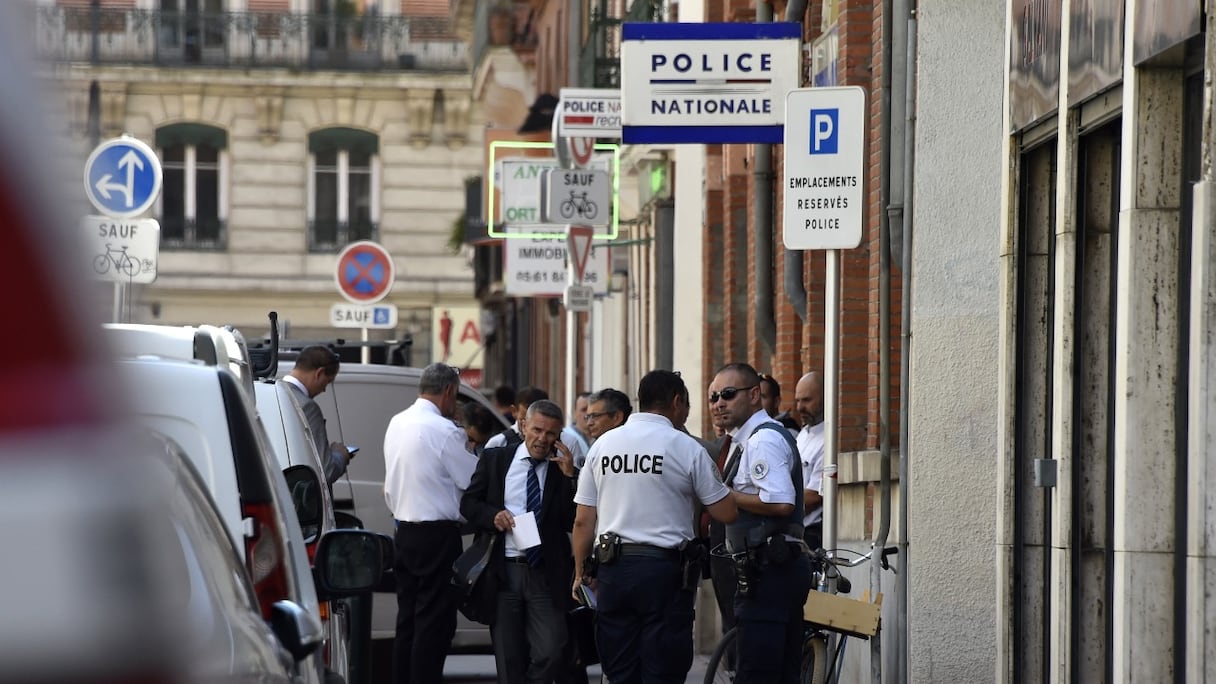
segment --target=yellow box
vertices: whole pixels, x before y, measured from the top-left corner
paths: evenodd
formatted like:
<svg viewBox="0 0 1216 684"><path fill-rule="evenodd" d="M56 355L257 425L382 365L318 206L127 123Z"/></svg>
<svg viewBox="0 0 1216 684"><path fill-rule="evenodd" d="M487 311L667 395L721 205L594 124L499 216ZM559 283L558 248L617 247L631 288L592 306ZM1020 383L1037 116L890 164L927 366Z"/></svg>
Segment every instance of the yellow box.
<svg viewBox="0 0 1216 684"><path fill-rule="evenodd" d="M838 595L811 590L808 595L804 608L804 620L831 630L866 639L877 634L879 629L882 594L878 594L876 602L871 603L864 596L862 601Z"/></svg>

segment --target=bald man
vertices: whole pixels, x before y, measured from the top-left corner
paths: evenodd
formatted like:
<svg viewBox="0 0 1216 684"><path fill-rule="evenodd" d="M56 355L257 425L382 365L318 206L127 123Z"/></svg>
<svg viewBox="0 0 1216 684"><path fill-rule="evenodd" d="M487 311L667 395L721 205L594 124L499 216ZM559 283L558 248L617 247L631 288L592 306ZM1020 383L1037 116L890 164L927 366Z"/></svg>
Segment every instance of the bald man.
<svg viewBox="0 0 1216 684"><path fill-rule="evenodd" d="M804 540L811 549L819 549L822 543L822 522L823 516L821 491L824 456L824 419L822 375L813 371L802 376L796 385L795 394L795 406L802 420L803 426L797 435L796 440L801 461L804 486L803 494L805 515L804 520Z"/></svg>

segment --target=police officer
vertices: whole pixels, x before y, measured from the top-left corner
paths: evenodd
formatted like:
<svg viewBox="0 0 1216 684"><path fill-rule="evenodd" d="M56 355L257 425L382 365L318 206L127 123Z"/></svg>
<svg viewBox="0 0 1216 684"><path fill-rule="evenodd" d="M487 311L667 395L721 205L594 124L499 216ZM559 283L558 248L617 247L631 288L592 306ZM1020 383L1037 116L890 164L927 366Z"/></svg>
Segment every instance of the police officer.
<svg viewBox="0 0 1216 684"><path fill-rule="evenodd" d="M724 476L739 510L738 519L726 525L726 548L733 553L742 553L734 607L739 642L735 684L796 684L799 675L803 608L811 583L811 567L802 540L803 503L801 465L792 435L762 409L759 373L747 363L732 363L719 370L709 387L708 399L714 424L729 432L734 446L725 464Z"/></svg>
<svg viewBox="0 0 1216 684"><path fill-rule="evenodd" d="M694 506L700 501L714 518L724 522L733 521L738 513L729 491L719 479L709 455L692 437L673 428L673 420L687 409L687 389L677 373L657 369L644 375L638 388L639 413L632 414L623 426L604 433L592 446L574 500L578 505L573 532L575 564L574 590L576 597L588 579L585 560L591 553L594 539L598 562L596 637L604 675L614 684L649 682L683 683L693 658L692 622L695 587L700 583L701 558L691 550L704 548L692 544Z"/></svg>

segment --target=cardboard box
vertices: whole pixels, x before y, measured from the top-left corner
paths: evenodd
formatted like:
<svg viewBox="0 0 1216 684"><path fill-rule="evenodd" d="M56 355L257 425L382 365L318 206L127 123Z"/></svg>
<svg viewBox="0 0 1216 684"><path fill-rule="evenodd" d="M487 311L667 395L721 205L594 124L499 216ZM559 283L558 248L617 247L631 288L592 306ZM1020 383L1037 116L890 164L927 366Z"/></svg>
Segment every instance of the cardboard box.
<svg viewBox="0 0 1216 684"><path fill-rule="evenodd" d="M825 628L866 639L878 633L882 595L878 593L877 600L873 603L869 602L867 593L859 600L812 590L809 594L804 607L804 620Z"/></svg>

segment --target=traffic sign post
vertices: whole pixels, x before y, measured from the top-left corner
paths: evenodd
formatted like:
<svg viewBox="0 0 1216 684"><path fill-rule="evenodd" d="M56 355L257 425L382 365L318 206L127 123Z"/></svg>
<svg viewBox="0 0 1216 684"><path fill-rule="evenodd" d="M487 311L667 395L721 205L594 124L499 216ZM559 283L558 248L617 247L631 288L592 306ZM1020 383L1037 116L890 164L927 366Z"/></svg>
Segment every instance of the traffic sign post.
<svg viewBox="0 0 1216 684"><path fill-rule="evenodd" d="M140 283L145 284L154 282L157 276L157 269L160 229L159 223L153 219L117 219L105 216L85 216L81 223L84 233L93 245L90 250L93 275L99 279L112 281L118 284Z"/></svg>
<svg viewBox="0 0 1216 684"><path fill-rule="evenodd" d="M567 223L573 221L590 226L607 226L610 220L609 205L611 198L611 183L609 175L602 171L549 169L542 172L541 185L541 200L542 220L549 223Z"/></svg>
<svg viewBox="0 0 1216 684"><path fill-rule="evenodd" d="M392 288L395 277L395 266L391 256L384 247L374 242L365 240L350 244L339 253L336 263L335 280L339 293L358 307L345 307L339 304L331 308L331 323L336 327L359 327L362 331L362 342L368 342L368 328L387 329L395 327L397 322L397 311L394 305L368 306L382 300ZM365 343L361 351L361 362L367 364L370 360L370 350Z"/></svg>
<svg viewBox="0 0 1216 684"><path fill-rule="evenodd" d="M864 89L852 87L798 89L788 92L786 99L786 123L784 137L783 219L784 247L793 250L824 249L851 249L860 245L863 234L864 185L866 118Z"/></svg>
<svg viewBox="0 0 1216 684"><path fill-rule="evenodd" d="M162 166L154 150L141 140L125 135L100 143L90 154L85 163L83 179L87 198L102 215L85 217L82 224L85 232L97 238L92 265L94 275L114 281L114 298L113 321L122 323L127 284L150 283L156 279L159 244L159 223L153 219L130 220L145 212L156 202L162 187Z"/></svg>
<svg viewBox="0 0 1216 684"><path fill-rule="evenodd" d="M160 161L152 148L134 137L124 136L103 142L95 148L86 161L84 176L86 195L100 213L117 218L129 218L139 215L151 207L159 195L162 184L162 170Z"/></svg>
<svg viewBox="0 0 1216 684"><path fill-rule="evenodd" d="M393 286L395 270L392 258L384 247L372 241L359 241L349 245L340 252L336 263L335 280L339 293L352 303L361 304L371 304L379 301L387 295Z"/></svg>
<svg viewBox="0 0 1216 684"><path fill-rule="evenodd" d="M567 229L567 260L570 270L568 282L572 284L582 285L589 259L594 231L592 227L583 225L569 225Z"/></svg>
<svg viewBox="0 0 1216 684"><path fill-rule="evenodd" d="M330 313L330 322L333 327L346 328L385 329L391 329L396 327L398 320L398 310L395 304L383 304L365 305L346 303L336 303L331 306Z"/></svg>

